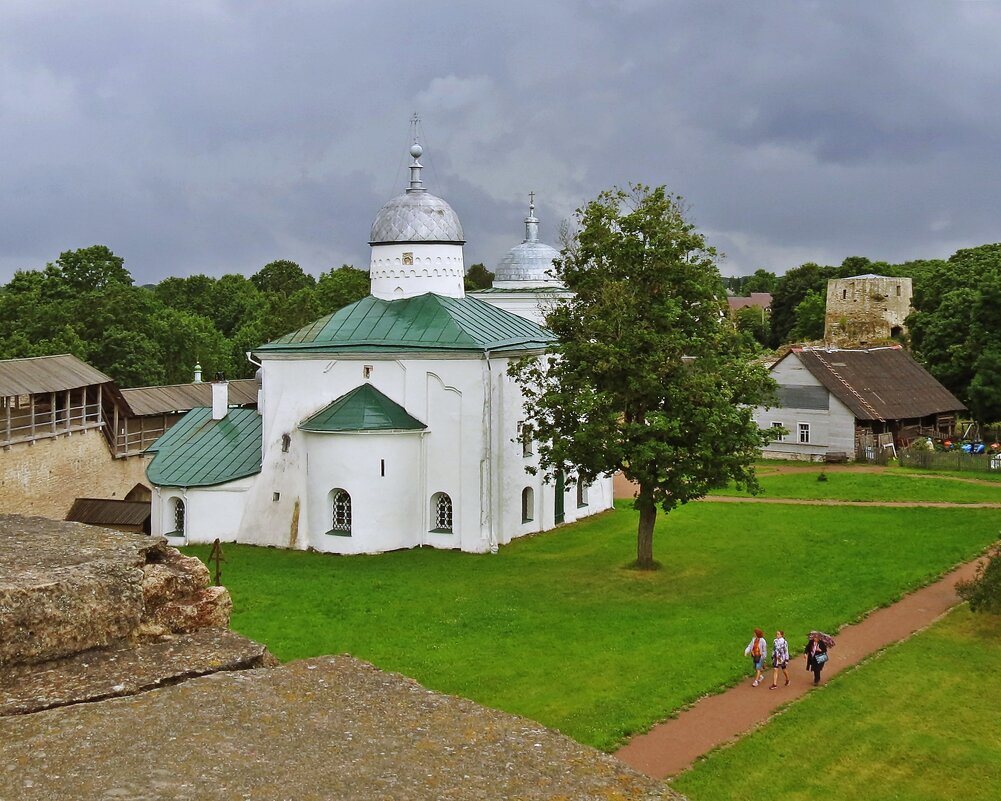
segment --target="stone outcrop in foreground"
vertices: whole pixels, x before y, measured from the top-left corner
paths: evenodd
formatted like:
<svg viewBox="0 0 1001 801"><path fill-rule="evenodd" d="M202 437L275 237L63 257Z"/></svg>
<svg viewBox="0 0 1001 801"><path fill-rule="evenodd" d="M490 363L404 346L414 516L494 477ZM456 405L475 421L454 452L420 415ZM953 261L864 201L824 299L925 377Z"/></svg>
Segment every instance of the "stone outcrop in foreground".
<svg viewBox="0 0 1001 801"><path fill-rule="evenodd" d="M0 665L48 661L124 640L137 641L209 627L228 628L231 605L230 593L221 587L211 587L208 569L197 559L186 557L167 545L165 539L108 530L82 524L6 515L0 517Z"/></svg>
<svg viewBox="0 0 1001 801"><path fill-rule="evenodd" d="M116 798L215 801L242 799L314 801L392 799L400 801L478 801L497 799L615 799L619 800L677 798L667 786L635 772L614 759L530 721L429 690L409 678L384 672L348 656L319 657L270 669L217 673L134 696L0 719L0 734L7 769L0 767L0 799L61 801Z"/></svg>
<svg viewBox="0 0 1001 801"><path fill-rule="evenodd" d="M154 538L39 518L0 517L0 801L86 801L90 799L308 801L540 799L615 799L621 801L677 797L669 788L630 769L617 760L532 722L426 689L414 681L346 656L322 657L278 667L265 647L226 630L231 605L227 591L210 586L206 567Z"/></svg>

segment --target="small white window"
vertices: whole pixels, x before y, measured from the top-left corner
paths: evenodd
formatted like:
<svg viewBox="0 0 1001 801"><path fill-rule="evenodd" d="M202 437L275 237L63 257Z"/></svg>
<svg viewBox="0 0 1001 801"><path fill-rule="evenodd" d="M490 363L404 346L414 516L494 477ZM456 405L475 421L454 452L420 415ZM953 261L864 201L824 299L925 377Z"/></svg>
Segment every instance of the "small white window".
<svg viewBox="0 0 1001 801"><path fill-rule="evenodd" d="M534 490L530 487L525 487L522 493L522 523L532 522L534 518Z"/></svg>
<svg viewBox="0 0 1001 801"><path fill-rule="evenodd" d="M773 420L770 424L770 428L776 431L774 441L779 442L784 442L784 435L785 434L781 433L784 427L782 423Z"/></svg>
<svg viewBox="0 0 1001 801"><path fill-rule="evenodd" d="M804 444L810 443L810 423L798 423L798 439L799 443Z"/></svg>
<svg viewBox="0 0 1001 801"><path fill-rule="evenodd" d="M577 487L577 507L586 507L588 504L588 485L586 484L578 478Z"/></svg>
<svg viewBox="0 0 1001 801"><path fill-rule="evenodd" d="M432 505L431 509L432 517L432 531L440 533L452 533L453 529L453 514L452 503L449 495L445 493L436 493L432 498Z"/></svg>
<svg viewBox="0 0 1001 801"><path fill-rule="evenodd" d="M331 493L331 513L332 525L330 533L334 533L342 535L351 535L352 515L351 499L349 493L342 489L334 489Z"/></svg>
<svg viewBox="0 0 1001 801"><path fill-rule="evenodd" d="M185 531L186 515L184 501L180 498L172 498L172 506L173 528L172 533L178 535L183 535Z"/></svg>
<svg viewBox="0 0 1001 801"><path fill-rule="evenodd" d="M370 378L373 372L373 365L363 365L363 378L368 379Z"/></svg>
<svg viewBox="0 0 1001 801"><path fill-rule="evenodd" d="M285 453L289 452L291 439L288 433L282 435L282 452Z"/></svg>

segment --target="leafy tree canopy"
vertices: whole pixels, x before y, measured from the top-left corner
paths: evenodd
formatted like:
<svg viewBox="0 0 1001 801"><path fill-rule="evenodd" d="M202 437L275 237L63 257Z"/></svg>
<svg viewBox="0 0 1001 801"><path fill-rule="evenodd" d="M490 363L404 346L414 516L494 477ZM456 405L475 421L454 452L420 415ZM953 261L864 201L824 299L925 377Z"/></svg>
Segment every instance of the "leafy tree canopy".
<svg viewBox="0 0 1001 801"><path fill-rule="evenodd" d="M1001 421L1001 350L998 333L1001 329L1001 243L959 250L946 262L928 262L920 284L916 284L912 304L914 310L907 321L914 351L938 380L968 405L975 418L982 423Z"/></svg>
<svg viewBox="0 0 1001 801"><path fill-rule="evenodd" d="M370 286L370 277L368 272L360 270L348 265L343 265L339 268L321 274L316 286L316 295L317 305L320 315L328 314L364 298L369 294Z"/></svg>
<svg viewBox="0 0 1001 801"><path fill-rule="evenodd" d="M972 611L1001 615L1001 545L995 545L990 551L986 561L981 562L973 579L957 583L956 588L957 594L964 600L968 602Z"/></svg>
<svg viewBox="0 0 1001 801"><path fill-rule="evenodd" d="M63 252L54 264L47 265L46 272L71 290L80 291L100 290L116 284L126 286L133 285L133 278L124 265L124 259L116 255L104 245L94 245L86 248Z"/></svg>
<svg viewBox="0 0 1001 801"><path fill-rule="evenodd" d="M795 307L795 323L789 337L796 341L805 342L818 340L824 337L826 307L826 287L822 290L808 290L802 301Z"/></svg>
<svg viewBox="0 0 1001 801"><path fill-rule="evenodd" d="M472 291L490 288L496 275L487 269L482 263L475 263L466 271L464 282L465 291Z"/></svg>
<svg viewBox="0 0 1001 801"><path fill-rule="evenodd" d="M315 284L315 279L310 275L304 272L297 263L287 260L277 260L269 263L249 279L262 292L281 295L288 297L305 288L312 288Z"/></svg>
<svg viewBox="0 0 1001 801"><path fill-rule="evenodd" d="M773 385L765 369L751 362L726 311L725 291L716 266L716 253L684 215L681 200L664 189L635 185L628 191L615 189L604 192L576 213L578 227L555 265L557 276L575 296L557 303L546 315L546 324L560 339L555 352L541 359L528 357L512 364L510 371L524 389L526 415L539 441L540 465L549 478L571 472L584 483L619 469L639 487L634 503L640 513L636 565L645 569L653 568L653 532L658 506L666 512L732 480L756 489L752 463L768 436L755 425L751 409L768 397Z"/></svg>

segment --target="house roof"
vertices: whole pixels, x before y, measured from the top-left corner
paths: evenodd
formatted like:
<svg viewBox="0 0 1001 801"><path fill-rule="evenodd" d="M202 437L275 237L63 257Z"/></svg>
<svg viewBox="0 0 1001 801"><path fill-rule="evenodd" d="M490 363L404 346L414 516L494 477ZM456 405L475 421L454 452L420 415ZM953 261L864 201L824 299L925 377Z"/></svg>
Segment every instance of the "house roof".
<svg viewBox="0 0 1001 801"><path fill-rule="evenodd" d="M11 396L53 392L112 382L110 377L87 364L71 354L59 355L14 359L0 361L0 396Z"/></svg>
<svg viewBox="0 0 1001 801"><path fill-rule="evenodd" d="M232 408L222 420L212 420L212 408L195 408L186 414L178 423L163 434L146 450L155 455L147 468L147 477L154 485L183 487L216 485L259 473L261 469L262 427L260 417L255 409Z"/></svg>
<svg viewBox="0 0 1001 801"><path fill-rule="evenodd" d="M142 526L151 517L151 505L149 501L134 501L86 498L76 498L66 516L66 520L100 526Z"/></svg>
<svg viewBox="0 0 1001 801"><path fill-rule="evenodd" d="M319 412L305 420L299 426L300 430L312 432L410 431L426 430L426 425L412 416L401 406L370 384L363 384L338 398Z"/></svg>
<svg viewBox="0 0 1001 801"><path fill-rule="evenodd" d="M728 304L731 310L735 310L751 306L761 307L765 309L770 309L773 299L771 293L751 293L750 296L727 296Z"/></svg>
<svg viewBox="0 0 1001 801"><path fill-rule="evenodd" d="M794 348L786 358L794 354L814 377L852 411L858 420L894 420L919 418L943 412L955 412L965 410L965 406L899 346L881 348L850 350L827 350Z"/></svg>
<svg viewBox="0 0 1001 801"><path fill-rule="evenodd" d="M369 296L320 319L303 328L256 349L257 353L346 352L368 353L387 352L468 352L479 353L496 350L542 350L556 340L552 333L532 322L473 297L454 298L428 293L410 298L390 301Z"/></svg>
<svg viewBox="0 0 1001 801"><path fill-rule="evenodd" d="M200 382L184 384L120 389L121 395L134 415L141 416L182 412L198 407L211 406L212 400L211 382ZM228 381L229 405L242 406L256 405L258 385L256 379L240 379Z"/></svg>

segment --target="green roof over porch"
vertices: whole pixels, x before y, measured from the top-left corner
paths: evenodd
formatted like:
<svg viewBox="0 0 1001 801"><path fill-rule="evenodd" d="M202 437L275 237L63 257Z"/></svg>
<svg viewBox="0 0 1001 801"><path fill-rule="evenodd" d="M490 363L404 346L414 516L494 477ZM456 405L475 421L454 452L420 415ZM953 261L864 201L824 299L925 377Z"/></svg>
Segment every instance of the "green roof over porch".
<svg viewBox="0 0 1001 801"><path fill-rule="evenodd" d="M176 487L211 486L260 473L262 460L262 429L261 418L256 409L231 408L222 420L212 420L212 408L199 407L191 410L175 425L163 434L146 450L155 456L147 467L147 476L154 485Z"/></svg>
<svg viewBox="0 0 1001 801"><path fill-rule="evenodd" d="M417 431L427 429L426 425L412 416L401 406L370 384L363 384L338 398L322 410L300 423L299 429L304 431L328 433L374 431Z"/></svg>
<svg viewBox="0 0 1001 801"><path fill-rule="evenodd" d="M369 296L320 319L303 328L257 348L255 352L265 355L272 353L335 352L481 352L497 350L543 350L556 340L552 333L530 321L473 297L454 298L429 293L409 298L390 301Z"/></svg>

